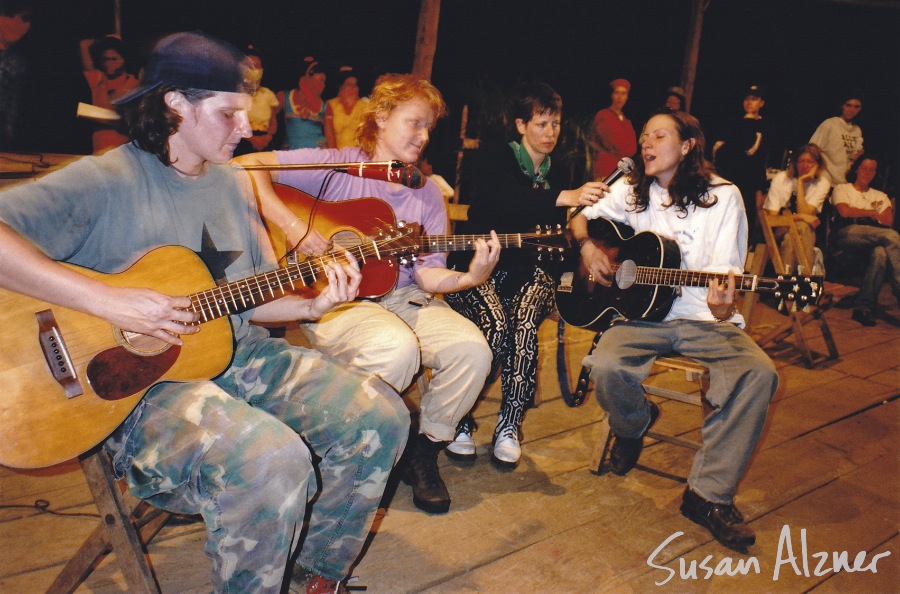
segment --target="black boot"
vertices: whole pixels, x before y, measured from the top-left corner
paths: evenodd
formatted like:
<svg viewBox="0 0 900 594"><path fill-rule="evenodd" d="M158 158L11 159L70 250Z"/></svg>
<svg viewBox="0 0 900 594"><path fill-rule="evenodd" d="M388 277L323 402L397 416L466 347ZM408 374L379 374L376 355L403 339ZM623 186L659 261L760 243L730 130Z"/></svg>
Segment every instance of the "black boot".
<svg viewBox="0 0 900 594"><path fill-rule="evenodd" d="M445 442L433 442L425 434L418 434L413 446L408 453L408 458L401 476L404 481L413 488L413 502L415 506L424 511L434 514L442 514L448 512L451 501L448 490L439 473L437 459L438 453L446 446Z"/></svg>

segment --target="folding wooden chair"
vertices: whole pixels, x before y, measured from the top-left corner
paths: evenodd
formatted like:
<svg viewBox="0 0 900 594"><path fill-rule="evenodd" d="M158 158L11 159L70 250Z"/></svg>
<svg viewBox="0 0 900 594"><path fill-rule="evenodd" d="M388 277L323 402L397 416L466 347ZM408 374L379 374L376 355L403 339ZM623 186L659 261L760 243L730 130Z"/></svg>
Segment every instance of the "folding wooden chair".
<svg viewBox="0 0 900 594"><path fill-rule="evenodd" d="M104 556L113 551L124 576L129 592L148 593L159 593L160 589L146 554L145 547L159 531L170 517L170 513L157 509L123 491L115 477L111 460L101 446L78 459L101 517L100 523L58 575L48 591L53 594L67 594L75 591L86 579Z"/></svg>
<svg viewBox="0 0 900 594"><path fill-rule="evenodd" d="M831 306L835 296L840 296L853 289L840 285L826 282L820 302L816 305L810 305L802 310L797 309L790 304L787 312L788 318L784 323L777 326L758 339L757 343L761 348L773 344L780 344L793 335L794 344L810 369L823 361L840 357L829 326L823 315ZM766 260L770 258L777 274L788 274L775 235L775 229L786 229L785 238L790 237L795 247L797 261L806 274L810 274L813 268L806 255L801 238L794 222L792 214L769 215L763 208L759 210L759 219L766 241L765 256L754 262L760 274L766 265ZM827 355L812 350L804 334L804 327L812 323L818 325L828 351Z"/></svg>
<svg viewBox="0 0 900 594"><path fill-rule="evenodd" d="M700 427L712 409L705 396L709 388L709 371L705 366L689 358L677 356L675 357L661 357L656 360L652 374L673 370L683 371L687 380L696 384L696 392L684 392L645 383L643 387L646 394L697 406L700 413ZM604 414L599 438L593 451L589 469L596 474L605 474L608 470L606 463L614 436L611 431L608 421L608 417ZM657 429L652 429L647 433L647 437L675 445L697 450L702 446L701 442L684 438L680 436L663 432Z"/></svg>

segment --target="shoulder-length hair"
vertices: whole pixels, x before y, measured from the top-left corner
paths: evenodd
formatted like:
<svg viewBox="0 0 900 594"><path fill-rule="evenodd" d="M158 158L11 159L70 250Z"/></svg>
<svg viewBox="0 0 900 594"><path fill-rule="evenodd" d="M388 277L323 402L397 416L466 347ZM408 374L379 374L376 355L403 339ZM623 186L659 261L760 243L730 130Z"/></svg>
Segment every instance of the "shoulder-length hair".
<svg viewBox="0 0 900 594"><path fill-rule="evenodd" d="M370 156L374 155L379 131L377 119L387 117L399 104L418 99L426 101L434 117L432 128L440 118L446 116L447 108L441 93L428 81L412 74L384 74L377 79L367 105L360 118L360 123L356 132L356 138L362 151Z"/></svg>
<svg viewBox="0 0 900 594"><path fill-rule="evenodd" d="M876 165L876 178L880 172L878 171L881 166L882 162L881 158L873 154L863 153L856 158L851 166L848 170L846 176L846 181L849 183L855 183L857 176L858 170L863 161L868 160L874 161ZM875 187L876 183L874 179L870 187Z"/></svg>
<svg viewBox="0 0 900 594"><path fill-rule="evenodd" d="M797 174L797 163L800 157L804 154L809 154L817 164L817 169L816 178L821 177L827 169L821 148L817 145L813 143L809 143L801 146L794 152L789 161L787 171L787 177L794 178Z"/></svg>
<svg viewBox="0 0 900 594"><path fill-rule="evenodd" d="M168 142L170 137L177 132L182 120L181 116L169 107L165 101L165 94L171 91L181 93L191 105L196 105L203 100L216 95L214 91L191 89L179 89L165 84L148 91L136 99L117 108L124 121L126 133L139 148L154 155L166 166L172 165Z"/></svg>
<svg viewBox="0 0 900 594"><path fill-rule="evenodd" d="M650 117L661 116L669 117L675 122L679 140L684 141L693 140L691 147L679 163L667 189L671 201L669 205L675 208L681 216L687 216L688 207L692 205L699 208L709 208L717 202L717 198L708 191L713 186L712 177L715 168L704 156L705 138L699 122L694 116L682 111L673 112L664 109L656 112ZM648 209L650 198L650 189L656 178L645 174L643 159L637 159L634 170L628 179L634 186L634 212L642 212Z"/></svg>

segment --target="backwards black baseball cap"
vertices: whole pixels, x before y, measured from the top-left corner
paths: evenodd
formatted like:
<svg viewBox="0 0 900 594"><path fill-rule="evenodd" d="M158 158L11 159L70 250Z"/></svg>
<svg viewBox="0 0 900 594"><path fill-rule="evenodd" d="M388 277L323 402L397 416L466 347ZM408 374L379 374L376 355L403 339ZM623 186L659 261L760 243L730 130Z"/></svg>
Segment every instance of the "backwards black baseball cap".
<svg viewBox="0 0 900 594"><path fill-rule="evenodd" d="M245 75L247 67L244 54L228 43L200 32L183 32L169 35L157 42L148 58L141 85L113 101L114 106L125 104L164 84L183 89L195 89L222 92L249 92L249 82Z"/></svg>

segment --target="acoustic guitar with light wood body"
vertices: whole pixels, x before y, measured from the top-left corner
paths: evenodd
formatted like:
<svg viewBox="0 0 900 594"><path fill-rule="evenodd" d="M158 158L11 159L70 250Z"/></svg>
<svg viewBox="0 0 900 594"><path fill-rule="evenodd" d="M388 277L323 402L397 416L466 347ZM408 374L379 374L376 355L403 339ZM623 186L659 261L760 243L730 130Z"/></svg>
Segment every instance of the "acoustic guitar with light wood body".
<svg viewBox="0 0 900 594"><path fill-rule="evenodd" d="M40 468L64 462L99 444L128 416L151 386L164 381L192 382L211 379L227 369L233 354L233 334L228 316L245 311L283 296L296 293L323 278L327 263L344 258L336 252L218 286L199 257L190 249L168 245L151 251L122 273L106 274L70 265L66 266L114 287L150 288L168 295L188 295L192 303L190 310L199 314L200 333L182 336L183 346L173 346L154 337L121 330L103 319L0 289L0 321L5 333L0 349L0 465L17 468ZM372 263L416 253L419 249L412 231L390 229L349 250L360 262Z"/></svg>

